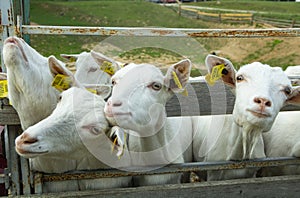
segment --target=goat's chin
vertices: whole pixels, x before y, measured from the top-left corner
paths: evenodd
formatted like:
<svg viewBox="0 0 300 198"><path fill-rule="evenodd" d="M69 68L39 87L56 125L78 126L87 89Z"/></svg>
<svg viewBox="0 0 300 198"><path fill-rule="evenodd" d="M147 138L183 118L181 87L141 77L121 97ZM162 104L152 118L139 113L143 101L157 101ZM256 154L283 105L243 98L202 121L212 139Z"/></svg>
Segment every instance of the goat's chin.
<svg viewBox="0 0 300 198"><path fill-rule="evenodd" d="M30 152L26 151L22 150L24 151L17 150L17 153L21 156L25 158L34 158L42 156L48 153L48 151L42 152Z"/></svg>
<svg viewBox="0 0 300 198"><path fill-rule="evenodd" d="M246 123L257 127L258 128L260 128L262 132L266 132L270 130L274 121L275 120L271 117L261 117L253 115L248 115L246 118Z"/></svg>

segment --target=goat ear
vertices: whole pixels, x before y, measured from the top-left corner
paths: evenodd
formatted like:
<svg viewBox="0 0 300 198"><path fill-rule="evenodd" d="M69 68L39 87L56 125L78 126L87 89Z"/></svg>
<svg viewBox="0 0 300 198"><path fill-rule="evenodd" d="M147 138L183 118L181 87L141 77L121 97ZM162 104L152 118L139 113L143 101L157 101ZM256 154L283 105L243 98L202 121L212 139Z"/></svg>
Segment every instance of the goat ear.
<svg viewBox="0 0 300 198"><path fill-rule="evenodd" d="M164 79L164 82L167 87L175 93L179 93L184 91L189 79L192 66L191 62L189 59L185 59L175 64L170 67L169 68Z"/></svg>
<svg viewBox="0 0 300 198"><path fill-rule="evenodd" d="M5 73L0 72L0 80L7 80L7 74Z"/></svg>
<svg viewBox="0 0 300 198"><path fill-rule="evenodd" d="M70 62L74 62L78 59L79 55L80 54L60 54L61 57Z"/></svg>
<svg viewBox="0 0 300 198"><path fill-rule="evenodd" d="M48 59L48 63L50 71L54 78L57 74L61 74L67 76L73 76L73 75L64 65L64 63L63 63L57 59L53 56L50 56Z"/></svg>
<svg viewBox="0 0 300 198"><path fill-rule="evenodd" d="M213 55L208 55L205 60L205 62L207 69L210 75L212 72L214 67L221 65L224 65L224 69L222 71L222 79L224 83L232 87L235 87L235 75L236 71L234 68L233 64L228 60L224 58Z"/></svg>
<svg viewBox="0 0 300 198"><path fill-rule="evenodd" d="M106 99L110 96L111 92L111 86L109 85L105 85L89 84L84 84L83 86L88 90L95 94L100 96L104 99Z"/></svg>
<svg viewBox="0 0 300 198"><path fill-rule="evenodd" d="M91 56L93 57L95 61L100 67L100 69L112 76L113 74L121 68L119 64L115 61L98 52L96 52L92 50L91 52Z"/></svg>
<svg viewBox="0 0 300 198"><path fill-rule="evenodd" d="M296 87L298 88L294 88L292 92L286 101L287 105L288 104L300 105L300 87Z"/></svg>
<svg viewBox="0 0 300 198"><path fill-rule="evenodd" d="M71 71L70 71L66 68L62 62L55 58L55 56L50 56L48 59L48 65L51 73L53 77L54 77L59 74L69 77L70 77L71 83L70 87L71 86L78 87L82 87L82 86L75 78Z"/></svg>

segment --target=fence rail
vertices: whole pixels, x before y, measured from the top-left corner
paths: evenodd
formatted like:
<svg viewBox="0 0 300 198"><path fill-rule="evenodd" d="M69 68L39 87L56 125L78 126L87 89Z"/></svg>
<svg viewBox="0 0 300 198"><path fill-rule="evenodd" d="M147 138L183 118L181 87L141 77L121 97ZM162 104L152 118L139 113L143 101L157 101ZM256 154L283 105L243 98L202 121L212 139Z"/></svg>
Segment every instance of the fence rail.
<svg viewBox="0 0 300 198"><path fill-rule="evenodd" d="M22 34L40 34L63 35L84 35L111 36L115 35L122 36L158 36L162 37L166 36L175 37L184 37L188 36L195 37L227 37L244 38L267 37L296 37L300 36L300 28L287 28L253 29L201 29L179 28L145 28L123 27L95 27L55 26L41 26L20 25L20 29L16 33L22 32Z"/></svg>
<svg viewBox="0 0 300 198"><path fill-rule="evenodd" d="M268 24L274 26L272 27L285 28L298 28L300 27L300 23L294 19L290 20L279 19L263 17L256 16L255 14L251 13L217 13L200 11L199 9L191 8L187 7L183 7L179 10L181 10L180 14L183 14L189 17L205 20L212 21L222 22L241 23L251 23L255 22L261 24ZM173 7L170 8L174 9Z"/></svg>

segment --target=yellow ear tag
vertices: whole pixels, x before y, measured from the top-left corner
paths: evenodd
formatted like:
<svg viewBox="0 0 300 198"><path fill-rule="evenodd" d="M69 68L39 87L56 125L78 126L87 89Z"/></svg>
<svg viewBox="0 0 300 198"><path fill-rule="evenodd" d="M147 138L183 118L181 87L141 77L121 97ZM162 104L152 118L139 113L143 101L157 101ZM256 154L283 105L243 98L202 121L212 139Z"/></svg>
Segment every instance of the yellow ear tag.
<svg viewBox="0 0 300 198"><path fill-rule="evenodd" d="M60 74L57 74L53 80L51 85L61 92L70 88L72 83L71 77Z"/></svg>
<svg viewBox="0 0 300 198"><path fill-rule="evenodd" d="M187 89L184 89L184 91L180 93L184 96L188 96L188 92Z"/></svg>
<svg viewBox="0 0 300 198"><path fill-rule="evenodd" d="M0 83L0 98L6 98L8 95L8 89L7 80L1 80Z"/></svg>
<svg viewBox="0 0 300 198"><path fill-rule="evenodd" d="M94 94L97 94L97 90L90 88L86 88L88 91Z"/></svg>
<svg viewBox="0 0 300 198"><path fill-rule="evenodd" d="M104 61L100 67L101 70L112 76L112 74L113 76L115 72L114 67L113 67L111 62L105 61Z"/></svg>
<svg viewBox="0 0 300 198"><path fill-rule="evenodd" d="M182 89L183 88L177 75L175 71L172 71L173 78L175 83L179 89ZM185 88L183 92L180 93L184 96L188 96L188 92Z"/></svg>
<svg viewBox="0 0 300 198"><path fill-rule="evenodd" d="M73 57L70 57L69 61L72 62L76 62L77 58L76 58L72 56Z"/></svg>
<svg viewBox="0 0 300 198"><path fill-rule="evenodd" d="M182 86L177 75L175 71L172 71L173 79L175 83L179 89L182 89Z"/></svg>
<svg viewBox="0 0 300 198"><path fill-rule="evenodd" d="M222 72L225 67L225 65L223 64L219 65L217 65L213 67L211 74L207 74L205 77L205 79L209 85L214 85L217 80L219 80L222 76Z"/></svg>
<svg viewBox="0 0 300 198"><path fill-rule="evenodd" d="M117 143L117 141L118 137L116 137L113 142L113 144L111 148L111 152L112 154L115 149L117 152L117 156L119 160L120 160L124 153L125 148L125 144L121 145L120 146L120 147L117 147ZM126 142L126 133L124 133L124 139ZM116 146L117 148L116 150Z"/></svg>
<svg viewBox="0 0 300 198"><path fill-rule="evenodd" d="M207 83L211 86L213 86L215 83L215 81L211 81L211 76L212 75L208 74L206 76L205 74L205 79Z"/></svg>

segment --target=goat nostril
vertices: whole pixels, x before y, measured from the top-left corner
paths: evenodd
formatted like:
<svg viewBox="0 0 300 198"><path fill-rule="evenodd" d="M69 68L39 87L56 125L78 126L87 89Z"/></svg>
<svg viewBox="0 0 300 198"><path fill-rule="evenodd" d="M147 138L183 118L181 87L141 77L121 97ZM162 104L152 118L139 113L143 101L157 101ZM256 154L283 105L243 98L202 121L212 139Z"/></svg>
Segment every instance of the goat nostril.
<svg viewBox="0 0 300 198"><path fill-rule="evenodd" d="M25 144L30 144L34 143L38 141L36 138L29 138L25 140L24 143Z"/></svg>
<svg viewBox="0 0 300 198"><path fill-rule="evenodd" d="M261 99L259 98L254 98L254 102L260 104L261 103Z"/></svg>
<svg viewBox="0 0 300 198"><path fill-rule="evenodd" d="M267 107L271 107L272 104L271 101L264 98L254 98L254 102L260 105L267 106Z"/></svg>
<svg viewBox="0 0 300 198"><path fill-rule="evenodd" d="M26 133L24 133L21 137L22 142L25 144L31 144L36 142L39 140L37 138L31 137Z"/></svg>
<svg viewBox="0 0 300 198"><path fill-rule="evenodd" d="M121 106L122 104L122 102L118 101L116 102L115 103L114 101L113 106L118 107L116 106Z"/></svg>
<svg viewBox="0 0 300 198"><path fill-rule="evenodd" d="M270 101L266 101L265 104L266 106L271 107L271 102Z"/></svg>

